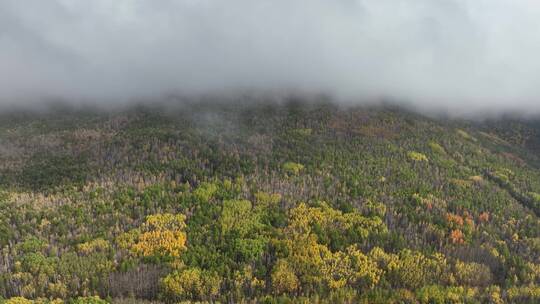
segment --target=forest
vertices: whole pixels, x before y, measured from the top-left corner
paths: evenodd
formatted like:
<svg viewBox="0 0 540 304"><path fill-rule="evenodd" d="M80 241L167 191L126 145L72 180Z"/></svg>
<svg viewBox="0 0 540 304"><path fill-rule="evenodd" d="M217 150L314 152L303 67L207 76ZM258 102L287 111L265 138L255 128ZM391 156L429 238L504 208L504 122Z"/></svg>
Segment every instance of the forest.
<svg viewBox="0 0 540 304"><path fill-rule="evenodd" d="M534 120L506 117L495 119L471 120L426 116L393 105L353 106L338 105L324 99L308 101L291 97L279 102L259 100L218 101L212 100L173 104L133 105L109 110L94 108L57 106L45 111L10 110L0 114L0 304L208 303L540 303L540 122Z"/></svg>

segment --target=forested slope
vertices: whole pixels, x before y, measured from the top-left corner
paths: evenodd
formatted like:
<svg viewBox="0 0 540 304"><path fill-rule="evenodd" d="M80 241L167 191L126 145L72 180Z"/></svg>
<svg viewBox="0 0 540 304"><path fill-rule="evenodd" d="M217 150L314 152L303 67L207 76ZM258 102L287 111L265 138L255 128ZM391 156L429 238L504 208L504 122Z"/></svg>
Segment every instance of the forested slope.
<svg viewBox="0 0 540 304"><path fill-rule="evenodd" d="M507 120L475 121L434 119L393 107L340 107L326 102L310 103L291 101L281 103L247 102L230 103L202 102L164 106L136 106L114 111L60 108L42 114L14 110L0 115L0 295L10 303L47 302L56 299L100 302L94 295L112 302L122 298L168 302L195 301L288 303L292 301L322 303L540 303L540 129L534 121Z"/></svg>

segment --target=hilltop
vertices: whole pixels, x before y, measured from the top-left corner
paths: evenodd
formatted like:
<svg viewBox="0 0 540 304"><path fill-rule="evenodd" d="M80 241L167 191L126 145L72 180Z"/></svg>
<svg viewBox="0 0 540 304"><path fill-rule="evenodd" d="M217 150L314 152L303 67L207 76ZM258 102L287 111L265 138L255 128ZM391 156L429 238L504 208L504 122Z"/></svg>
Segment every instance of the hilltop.
<svg viewBox="0 0 540 304"><path fill-rule="evenodd" d="M0 114L0 298L71 299L94 296L114 301L124 298L167 302L196 301L289 303L294 302L349 303L536 303L540 302L540 122L513 118L476 121L431 118L392 106L339 106L328 102L222 103L208 101L170 106L133 106L112 110L60 108L43 112L11 111Z"/></svg>

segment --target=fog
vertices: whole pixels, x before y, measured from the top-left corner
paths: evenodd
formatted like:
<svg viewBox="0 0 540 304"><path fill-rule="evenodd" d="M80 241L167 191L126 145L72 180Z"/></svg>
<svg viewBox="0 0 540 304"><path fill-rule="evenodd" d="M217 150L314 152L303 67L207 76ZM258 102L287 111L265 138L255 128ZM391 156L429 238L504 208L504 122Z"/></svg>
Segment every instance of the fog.
<svg viewBox="0 0 540 304"><path fill-rule="evenodd" d="M391 99L427 111L448 111L453 114L518 112L523 114L540 113L540 3L536 0L175 0L1 0L0 5L0 105L23 104L38 105L48 100L62 99L77 104L115 104L176 94L229 94L233 92L299 92L327 94L345 103L360 103Z"/></svg>

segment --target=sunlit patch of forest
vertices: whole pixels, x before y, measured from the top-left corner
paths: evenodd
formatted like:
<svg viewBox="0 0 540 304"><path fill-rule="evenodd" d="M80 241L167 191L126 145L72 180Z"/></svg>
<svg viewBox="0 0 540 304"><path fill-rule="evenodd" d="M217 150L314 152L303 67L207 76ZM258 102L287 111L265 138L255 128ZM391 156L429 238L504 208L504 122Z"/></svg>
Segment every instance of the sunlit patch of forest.
<svg viewBox="0 0 540 304"><path fill-rule="evenodd" d="M324 101L308 102L289 100L281 103L251 102L236 103L200 102L175 106L134 106L119 110L66 109L37 113L11 111L0 116L0 304L69 303L77 304L177 302L244 303L540 303L540 124L530 121L511 120L471 121L430 118L394 107L342 107Z"/></svg>

